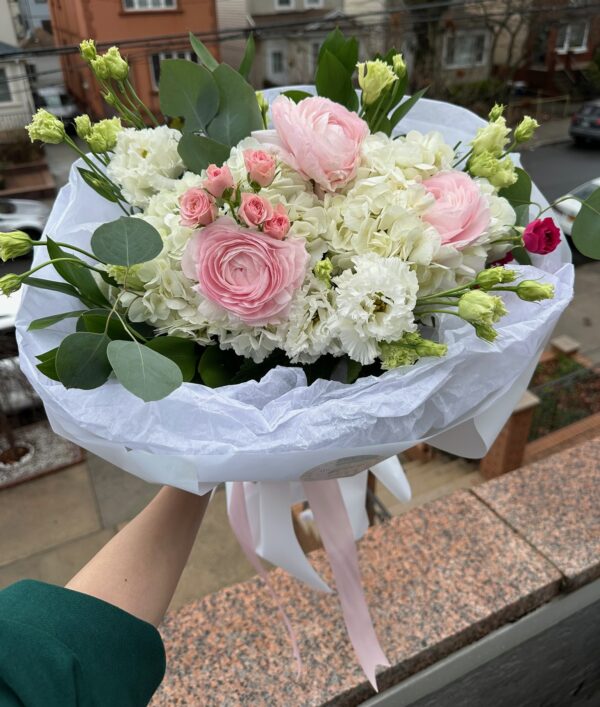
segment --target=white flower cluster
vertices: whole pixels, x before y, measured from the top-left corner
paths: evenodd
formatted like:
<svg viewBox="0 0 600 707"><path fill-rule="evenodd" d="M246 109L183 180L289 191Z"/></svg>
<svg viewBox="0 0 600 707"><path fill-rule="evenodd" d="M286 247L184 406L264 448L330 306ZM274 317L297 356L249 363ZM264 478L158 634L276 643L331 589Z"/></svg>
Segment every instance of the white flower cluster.
<svg viewBox="0 0 600 707"><path fill-rule="evenodd" d="M414 312L418 297L471 281L489 262L501 258L510 247L506 242L515 222L515 212L486 180L473 180L489 213L488 227L462 248L448 242L426 216L436 199L425 183L429 178L451 171L455 155L439 133L420 134L414 131L394 140L380 133L365 138L356 177L340 191L327 194L279 160L274 180L258 193L275 207L283 206L291 224L286 238L302 238L310 256L303 285L297 290L284 317L262 325L248 323L204 295L182 271L181 259L195 230L180 224L180 197L191 187L201 187L208 175L185 172L177 151L178 132L165 128L121 131L108 174L120 185L127 200L142 210L139 216L150 223L161 233L165 246L159 258L135 267L131 274L135 286L121 299L133 321L150 323L160 333L190 338L204 344L215 342L259 363L278 348L294 363L312 363L325 354L345 355L366 366L381 357L381 345L392 343L417 329ZM227 163L237 190L258 191L249 183L243 151L260 147L255 140L249 138L233 149ZM226 199L219 201L219 216L231 216L231 205Z"/></svg>

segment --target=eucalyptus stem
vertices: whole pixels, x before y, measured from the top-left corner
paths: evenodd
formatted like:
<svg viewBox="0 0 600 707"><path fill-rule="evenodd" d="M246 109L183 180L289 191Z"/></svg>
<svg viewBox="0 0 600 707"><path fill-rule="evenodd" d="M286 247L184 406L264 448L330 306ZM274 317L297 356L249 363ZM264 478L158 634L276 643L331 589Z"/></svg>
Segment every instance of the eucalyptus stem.
<svg viewBox="0 0 600 707"><path fill-rule="evenodd" d="M573 195L564 196L550 204L546 207L542 209L540 204L533 202L540 210L537 217L538 218L544 213L549 210L553 208L558 204L565 201L572 199L580 203L584 203L584 200L580 199L580 198Z"/></svg>

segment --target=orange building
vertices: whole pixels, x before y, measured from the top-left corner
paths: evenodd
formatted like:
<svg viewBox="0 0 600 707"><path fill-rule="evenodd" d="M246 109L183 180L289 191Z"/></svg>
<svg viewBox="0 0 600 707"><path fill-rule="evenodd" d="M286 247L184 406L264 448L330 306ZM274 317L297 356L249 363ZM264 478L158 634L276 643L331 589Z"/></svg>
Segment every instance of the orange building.
<svg viewBox="0 0 600 707"><path fill-rule="evenodd" d="M217 30L215 0L49 0L54 35L57 47L75 47L83 39L93 38L101 52L113 44L120 46L122 55L130 62L130 78L139 96L156 113L159 109L158 93L159 63L164 58L195 58L188 41L188 32L215 37ZM110 110L102 100L99 87L77 51L64 54L61 58L65 84L82 108L96 118L110 115ZM217 57L217 45L204 41Z"/></svg>

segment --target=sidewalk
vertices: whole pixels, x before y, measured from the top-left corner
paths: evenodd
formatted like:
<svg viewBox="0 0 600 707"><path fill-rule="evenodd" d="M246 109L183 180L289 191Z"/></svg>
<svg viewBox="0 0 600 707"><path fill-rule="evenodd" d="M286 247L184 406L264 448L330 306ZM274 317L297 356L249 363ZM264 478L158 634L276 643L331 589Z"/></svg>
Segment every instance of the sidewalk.
<svg viewBox="0 0 600 707"><path fill-rule="evenodd" d="M571 117L548 121L540 125L532 139L524 148L529 151L541 147L570 141L570 137L568 132L571 121Z"/></svg>

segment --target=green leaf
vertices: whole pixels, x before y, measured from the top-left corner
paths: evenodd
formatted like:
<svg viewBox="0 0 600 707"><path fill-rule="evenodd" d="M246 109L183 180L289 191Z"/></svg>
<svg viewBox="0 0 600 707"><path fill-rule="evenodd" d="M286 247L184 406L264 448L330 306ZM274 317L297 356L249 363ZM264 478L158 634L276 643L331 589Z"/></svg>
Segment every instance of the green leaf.
<svg viewBox="0 0 600 707"><path fill-rule="evenodd" d="M397 124L403 118L426 92L428 87L425 88L418 91L400 105L392 114L389 119L391 124L392 130Z"/></svg>
<svg viewBox="0 0 600 707"><path fill-rule="evenodd" d="M142 219L133 217L121 217L116 220L104 224L97 228L92 237L91 242L92 253L102 261L113 265L128 266L145 262L152 260L160 254L163 248L163 241L157 230L151 225Z"/></svg>
<svg viewBox="0 0 600 707"><path fill-rule="evenodd" d="M59 347L57 347L37 356L37 357L40 362L37 366L38 370L50 379L60 382L56 369L56 355Z"/></svg>
<svg viewBox="0 0 600 707"><path fill-rule="evenodd" d="M82 295L81 299L87 306L110 306L107 300L100 290L91 272L83 261L76 257L71 253L65 251L61 248L49 237L47 239L47 249L51 259L64 258L68 258L77 262L58 262L53 265L58 274L68 283L74 286Z"/></svg>
<svg viewBox="0 0 600 707"><path fill-rule="evenodd" d="M358 97L353 86L351 75L340 61L330 52L325 50L320 58L315 78L315 84L319 95L341 104L350 110L356 110L358 107Z"/></svg>
<svg viewBox="0 0 600 707"><path fill-rule="evenodd" d="M211 164L221 165L228 159L231 151L229 146L217 142L209 138L188 133L184 133L181 138L178 145L178 151L187 169L199 174Z"/></svg>
<svg viewBox="0 0 600 707"><path fill-rule="evenodd" d="M131 336L126 330L121 321L114 311L95 309L84 312L79 318L77 324L77 331L106 334L111 340L131 340Z"/></svg>
<svg viewBox="0 0 600 707"><path fill-rule="evenodd" d="M511 252L515 259L519 264L526 265L531 265L532 263L530 256L528 252L523 246L518 246L513 248Z"/></svg>
<svg viewBox="0 0 600 707"><path fill-rule="evenodd" d="M180 386L183 381L180 367L168 358L147 347L131 341L113 341L108 344L107 355L115 374L120 383L129 391L146 402L163 399Z"/></svg>
<svg viewBox="0 0 600 707"><path fill-rule="evenodd" d="M327 36L322 45L319 52L318 63L320 63L327 51L334 55L350 75L353 75L358 59L359 49L358 40L354 37L347 39L337 27Z"/></svg>
<svg viewBox="0 0 600 707"><path fill-rule="evenodd" d="M283 95L291 99L294 103L298 103L306 98L312 97L312 94L304 91L292 89L284 92L283 91Z"/></svg>
<svg viewBox="0 0 600 707"><path fill-rule="evenodd" d="M205 386L215 388L231 384L238 371L243 363L243 359L235 354L232 350L221 350L217 344L206 347L199 361L198 370Z"/></svg>
<svg viewBox="0 0 600 707"><path fill-rule="evenodd" d="M40 330L48 327L67 318L77 317L84 313L87 310L79 310L77 311L72 311L54 315L52 315L31 321L28 327L28 330Z"/></svg>
<svg viewBox="0 0 600 707"><path fill-rule="evenodd" d="M362 364L352 359L348 358L347 369L347 377L346 382L350 384L355 382L358 378L361 372L362 368Z"/></svg>
<svg viewBox="0 0 600 707"><path fill-rule="evenodd" d="M194 341L177 337L167 336L162 336L147 342L146 346L168 358L179 366L184 382L188 382L192 381L195 375L199 356L197 347Z"/></svg>
<svg viewBox="0 0 600 707"><path fill-rule="evenodd" d="M107 355L107 348L110 342L108 336L102 334L77 332L66 337L59 346L56 356L56 371L60 380L66 388L77 388L87 390L101 386L108 378L111 372L111 367Z"/></svg>
<svg viewBox="0 0 600 707"><path fill-rule="evenodd" d="M530 210L530 204L520 204L522 205L515 206L514 209L516 216L516 226L524 227L529 224Z"/></svg>
<svg viewBox="0 0 600 707"><path fill-rule="evenodd" d="M582 204L579 212L573 224L572 231L572 240L577 249L585 256L593 259L600 260L600 188L594 191Z"/></svg>
<svg viewBox="0 0 600 707"><path fill-rule="evenodd" d="M207 133L209 137L218 142L233 147L254 130L259 130L263 128L262 118L254 88L237 72L226 64L221 64L214 70L213 75L218 86L220 98L219 111L207 128Z"/></svg>
<svg viewBox="0 0 600 707"><path fill-rule="evenodd" d="M60 281L54 281L41 278L31 277L24 278L23 282L28 285L39 289L43 289L60 292L76 298L81 299L81 293L71 285Z"/></svg>
<svg viewBox="0 0 600 707"><path fill-rule="evenodd" d="M517 181L512 185L499 190L498 195L507 199L513 208L522 205L531 204L531 194L532 184L531 179L527 173L522 169L517 167L515 170L517 174Z"/></svg>
<svg viewBox="0 0 600 707"><path fill-rule="evenodd" d="M193 49L203 65L211 72L215 70L219 66L218 62L204 44L190 32L189 37L190 42Z"/></svg>
<svg viewBox="0 0 600 707"><path fill-rule="evenodd" d="M255 44L254 35L250 32L246 45L244 54L238 71L247 81L254 61L255 53Z"/></svg>
<svg viewBox="0 0 600 707"><path fill-rule="evenodd" d="M160 107L163 114L174 117L179 116L185 119L184 131L189 132L204 130L216 114L219 107L219 92L212 74L208 69L193 62L182 59L170 59L162 61L159 88Z"/></svg>
<svg viewBox="0 0 600 707"><path fill-rule="evenodd" d="M106 181L101 180L93 171L79 167L78 166L78 171L86 184L101 196L109 201L114 203L118 202L118 198Z"/></svg>

